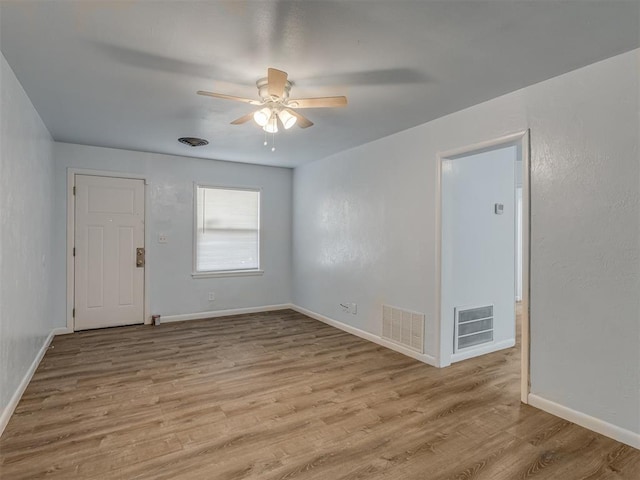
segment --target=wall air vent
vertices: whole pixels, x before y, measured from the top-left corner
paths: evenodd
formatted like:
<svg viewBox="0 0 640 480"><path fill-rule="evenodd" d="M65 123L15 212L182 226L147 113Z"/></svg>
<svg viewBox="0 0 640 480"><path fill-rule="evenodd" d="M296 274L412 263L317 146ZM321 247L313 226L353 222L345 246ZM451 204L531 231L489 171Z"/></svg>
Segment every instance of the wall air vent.
<svg viewBox="0 0 640 480"><path fill-rule="evenodd" d="M182 137L177 140L181 143L193 147L198 147L208 145L209 142L207 140L195 137Z"/></svg>
<svg viewBox="0 0 640 480"><path fill-rule="evenodd" d="M409 311L386 305L383 305L382 338L386 339L415 351L423 353L424 349L424 330L425 318L424 314Z"/></svg>
<svg viewBox="0 0 640 480"><path fill-rule="evenodd" d="M455 315L454 352L493 342L494 336L494 328L493 305L474 308L455 308Z"/></svg>

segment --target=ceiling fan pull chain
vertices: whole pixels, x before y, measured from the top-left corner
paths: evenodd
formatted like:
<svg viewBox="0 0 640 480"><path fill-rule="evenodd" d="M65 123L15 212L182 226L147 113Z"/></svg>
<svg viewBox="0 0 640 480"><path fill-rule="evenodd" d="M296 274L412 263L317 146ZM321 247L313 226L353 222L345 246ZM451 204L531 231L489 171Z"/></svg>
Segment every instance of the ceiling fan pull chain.
<svg viewBox="0 0 640 480"><path fill-rule="evenodd" d="M272 135L272 146L271 151L274 152L275 152L276 149L275 144L275 132L273 132Z"/></svg>
<svg viewBox="0 0 640 480"><path fill-rule="evenodd" d="M267 137L267 133L265 129L264 134L264 140L263 145L266 146L268 145Z"/></svg>

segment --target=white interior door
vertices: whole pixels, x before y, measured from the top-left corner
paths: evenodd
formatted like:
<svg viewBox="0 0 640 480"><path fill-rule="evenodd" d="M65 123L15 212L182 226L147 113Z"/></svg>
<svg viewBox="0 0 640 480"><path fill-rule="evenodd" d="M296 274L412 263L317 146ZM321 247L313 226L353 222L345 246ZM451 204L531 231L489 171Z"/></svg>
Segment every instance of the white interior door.
<svg viewBox="0 0 640 480"><path fill-rule="evenodd" d="M515 162L517 155L516 147L512 146L490 151L444 160L442 174L442 308L443 322L450 322L448 331L453 333L448 341L453 351L452 362L514 345L515 339L515 242Z"/></svg>
<svg viewBox="0 0 640 480"><path fill-rule="evenodd" d="M75 199L75 318L74 329L79 330L144 323L144 266L137 266L137 248L144 248L144 180L83 175L75 175L76 192Z"/></svg>

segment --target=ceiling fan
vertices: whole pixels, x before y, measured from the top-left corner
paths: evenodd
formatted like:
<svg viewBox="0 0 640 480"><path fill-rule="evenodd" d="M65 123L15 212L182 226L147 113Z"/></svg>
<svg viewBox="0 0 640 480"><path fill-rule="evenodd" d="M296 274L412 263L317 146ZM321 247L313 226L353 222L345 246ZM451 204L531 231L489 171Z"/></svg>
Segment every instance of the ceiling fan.
<svg viewBox="0 0 640 480"><path fill-rule="evenodd" d="M348 99L344 96L293 99L288 96L292 85L286 72L272 68L268 68L268 77L259 79L256 83L260 100L257 100L219 93L203 91L198 91L197 94L224 99L238 101L261 107L256 111L247 114L231 122L234 126L243 124L252 119L268 133L277 133L279 124L287 130L296 124L302 128L307 128L313 125L311 121L294 109L313 108L340 107L346 106Z"/></svg>

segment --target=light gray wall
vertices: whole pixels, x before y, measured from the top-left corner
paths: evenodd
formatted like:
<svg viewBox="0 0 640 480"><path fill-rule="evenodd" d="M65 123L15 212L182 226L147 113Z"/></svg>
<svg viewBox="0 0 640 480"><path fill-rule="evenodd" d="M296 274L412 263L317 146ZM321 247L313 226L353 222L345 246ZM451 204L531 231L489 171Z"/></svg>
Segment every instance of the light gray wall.
<svg viewBox="0 0 640 480"><path fill-rule="evenodd" d="M519 91L463 111L295 169L294 174L294 263L293 300L300 306L375 334L381 331L381 303L389 304L426 313L425 354L437 356L435 252L436 248L436 157L437 153L495 138L524 129L527 124L524 108L524 91ZM357 316L341 312L338 302L358 302Z"/></svg>
<svg viewBox="0 0 640 480"><path fill-rule="evenodd" d="M559 403L640 434L640 217L639 96L640 49L533 87L527 95L528 124L532 133L532 253L531 308L533 345L531 370L532 392Z"/></svg>
<svg viewBox="0 0 640 480"><path fill-rule="evenodd" d="M297 305L378 335L381 330L381 303L387 303L427 313L425 353L437 355L435 274L436 154L531 128L532 156L531 382L532 393L632 431L640 433L640 304L640 236L638 134L638 51L632 51L428 123L296 169L294 176L294 258L293 299ZM358 302L358 316L341 312L338 302Z"/></svg>
<svg viewBox="0 0 640 480"><path fill-rule="evenodd" d="M440 336L449 339L454 338L455 310L493 305L493 349L512 347L515 343L515 178L515 168L518 146L510 146L444 160L442 168L442 258L441 317L450 319ZM489 345L480 344L476 347L458 352L465 359L485 352ZM453 342L447 342L440 353L443 365L446 357L454 353ZM495 203L502 203L503 215L495 215Z"/></svg>
<svg viewBox="0 0 640 480"><path fill-rule="evenodd" d="M292 173L290 169L207 160L61 143L56 143L54 147L55 166L54 265L56 273L54 315L59 326L63 326L66 316L66 223L67 171L69 167L144 175L147 180L147 227L150 242L147 246L147 272L150 277L150 304L152 314L171 315L289 303L291 288L291 205ZM221 278L192 279L194 182L212 185L258 187L262 189L261 200L261 265L265 275ZM158 244L158 233L167 234L167 244ZM208 302L209 291L215 291L215 302Z"/></svg>
<svg viewBox="0 0 640 480"><path fill-rule="evenodd" d="M3 56L0 54L0 280L0 414L5 409L53 327L51 286L53 282L51 265L52 255L50 240L53 193L52 171L53 167L51 136Z"/></svg>

